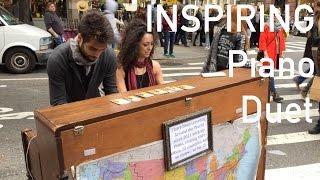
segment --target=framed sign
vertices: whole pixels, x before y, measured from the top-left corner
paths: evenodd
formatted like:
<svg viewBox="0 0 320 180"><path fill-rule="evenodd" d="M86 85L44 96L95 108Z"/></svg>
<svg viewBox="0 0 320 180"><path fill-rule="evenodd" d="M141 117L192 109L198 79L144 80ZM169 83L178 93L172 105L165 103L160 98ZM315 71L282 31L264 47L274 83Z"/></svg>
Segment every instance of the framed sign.
<svg viewBox="0 0 320 180"><path fill-rule="evenodd" d="M212 151L213 150L212 139L211 109L206 109L201 111L177 118L163 123L163 128L165 164L167 170L171 170L187 163Z"/></svg>

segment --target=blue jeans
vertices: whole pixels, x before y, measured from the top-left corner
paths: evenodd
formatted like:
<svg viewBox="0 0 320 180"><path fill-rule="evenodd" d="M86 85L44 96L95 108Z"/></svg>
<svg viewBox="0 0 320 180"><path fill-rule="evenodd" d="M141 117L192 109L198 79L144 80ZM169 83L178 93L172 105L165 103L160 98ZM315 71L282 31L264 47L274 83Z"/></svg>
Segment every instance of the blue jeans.
<svg viewBox="0 0 320 180"><path fill-rule="evenodd" d="M274 77L269 77L270 81L269 87L269 91L272 93L275 93L276 91L275 86L275 82ZM269 73L270 71L271 70L267 69L266 68L265 73Z"/></svg>
<svg viewBox="0 0 320 180"><path fill-rule="evenodd" d="M276 92L275 85L274 77L270 77L270 88L269 89L271 93L275 93Z"/></svg>
<svg viewBox="0 0 320 180"><path fill-rule="evenodd" d="M56 47L61 44L63 43L63 39L61 35L60 34L57 38L53 38L54 43L54 47Z"/></svg>
<svg viewBox="0 0 320 180"><path fill-rule="evenodd" d="M307 78L300 75L298 76L297 77L297 82L299 85L304 82ZM311 70L310 69L309 67L306 71L303 72L307 73Z"/></svg>
<svg viewBox="0 0 320 180"><path fill-rule="evenodd" d="M297 82L299 85L303 83L307 78L300 75L298 76L297 77Z"/></svg>
<svg viewBox="0 0 320 180"><path fill-rule="evenodd" d="M169 55L172 55L173 53L173 49L175 41L175 32L164 32L165 36L164 49L164 54L168 54L168 47L169 49ZM169 46L169 42L170 44L170 49Z"/></svg>

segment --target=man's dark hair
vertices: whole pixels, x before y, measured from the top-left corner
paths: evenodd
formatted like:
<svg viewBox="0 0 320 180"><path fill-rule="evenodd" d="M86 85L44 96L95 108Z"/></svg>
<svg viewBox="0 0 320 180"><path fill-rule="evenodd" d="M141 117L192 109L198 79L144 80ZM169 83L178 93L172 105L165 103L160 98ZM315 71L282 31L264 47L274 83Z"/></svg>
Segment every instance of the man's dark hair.
<svg viewBox="0 0 320 180"><path fill-rule="evenodd" d="M46 5L46 9L48 9L52 4L55 5L55 3L53 2L48 2Z"/></svg>
<svg viewBox="0 0 320 180"><path fill-rule="evenodd" d="M94 39L100 43L111 43L114 38L114 35L113 30L108 20L103 16L101 12L94 10L92 10L83 16L79 24L78 30L82 37L85 43L86 42L87 42Z"/></svg>

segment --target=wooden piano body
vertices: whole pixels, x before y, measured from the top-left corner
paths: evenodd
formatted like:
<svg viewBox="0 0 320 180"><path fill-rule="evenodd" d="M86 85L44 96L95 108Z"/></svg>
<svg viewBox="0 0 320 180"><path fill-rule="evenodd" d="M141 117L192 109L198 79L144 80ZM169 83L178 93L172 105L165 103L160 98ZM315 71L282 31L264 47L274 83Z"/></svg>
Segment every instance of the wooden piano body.
<svg viewBox="0 0 320 180"><path fill-rule="evenodd" d="M116 94L48 108L40 109L35 111L36 132L29 130L22 133L23 143L25 152L30 141L30 144L26 161L28 169L28 175L32 175L34 179L69 179L71 175L75 173L73 168L78 166L79 164L124 151L163 139L162 134L162 123L172 119L208 108L212 108L212 124L216 125L237 119L242 116L242 95L253 95L259 98L262 103L262 111L265 111L265 105L269 100L268 88L269 82L266 78L250 76L250 70L240 68L234 70L234 77L227 77L205 78L199 76L171 83L128 92L120 94ZM174 93L159 95L144 99L139 102L134 102L124 105L118 105L109 101L152 89L183 84L194 86L195 88ZM257 179L264 179L266 138L267 126L265 117L261 117L261 153L259 166L257 174ZM256 113L256 103L248 103L248 113ZM84 151L94 148L94 152L89 155L84 156ZM83 129L79 128L83 125Z"/></svg>

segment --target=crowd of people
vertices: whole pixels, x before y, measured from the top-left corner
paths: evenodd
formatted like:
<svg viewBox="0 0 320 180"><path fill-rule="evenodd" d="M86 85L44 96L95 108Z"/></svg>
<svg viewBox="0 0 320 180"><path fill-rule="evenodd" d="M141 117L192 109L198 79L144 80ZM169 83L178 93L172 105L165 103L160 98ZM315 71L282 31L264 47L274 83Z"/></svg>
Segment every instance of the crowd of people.
<svg viewBox="0 0 320 180"><path fill-rule="evenodd" d="M123 92L156 85L164 83L160 63L152 59L158 40L160 46L164 46L163 55L174 58L174 45L182 41L182 45L187 46L187 33L182 30L180 26L190 24L181 15L181 11L178 10L178 30L174 33L165 20L162 21L163 31L159 33L155 31L156 19L152 20L154 27L151 33L147 31L147 18L145 9L139 9L135 17L124 26L123 32L119 32L115 25L117 17L113 15L116 3L111 6L113 0L108 0L103 13L96 11L90 11L84 15L80 22L78 35L74 38L57 46L48 61L47 70L49 78L50 100L51 105L56 105L68 103L118 92ZM246 51L253 46L257 46L264 57L272 60L271 64L264 62L262 66L271 66L275 69L279 69L279 59L284 57L285 45L285 33L278 20L275 17L275 31L270 30L270 22L268 18L264 25L264 31L260 33L251 33L246 23L241 21L241 31L237 33L237 6L233 5L231 9L231 31L227 31L225 17L219 22L210 24L209 32L205 33L202 16L202 11L200 7L195 15L200 21L201 25L192 42L195 46L198 35L200 35L199 46L207 42L209 50L202 72L212 72L224 70L229 68L229 50L241 50ZM320 1L315 6L315 23L308 37L305 56L312 58L308 52L313 47L320 47L319 15ZM55 42L59 42L60 32L54 25L55 15L48 14L48 21L47 30L56 38ZM269 91L274 101L280 103L283 99L276 91L274 78L270 77ZM320 134L320 119L317 126L308 132L312 134ZM254 26L259 29L259 19L258 12L253 20ZM172 6L166 6L168 17L172 19ZM242 55L235 55L234 61L239 62L243 61ZM299 85L305 78L297 77L293 80ZM115 43L119 49L117 56L114 51ZM210 11L210 15L215 15L216 11ZM242 11L241 15L246 15L248 11ZM265 73L271 72L265 69ZM48 6L49 12L52 7ZM302 91L307 92L308 88Z"/></svg>

